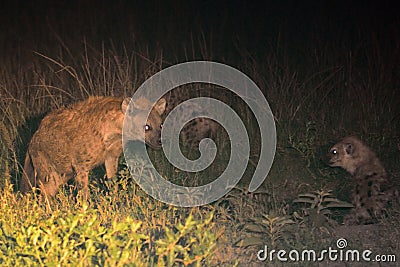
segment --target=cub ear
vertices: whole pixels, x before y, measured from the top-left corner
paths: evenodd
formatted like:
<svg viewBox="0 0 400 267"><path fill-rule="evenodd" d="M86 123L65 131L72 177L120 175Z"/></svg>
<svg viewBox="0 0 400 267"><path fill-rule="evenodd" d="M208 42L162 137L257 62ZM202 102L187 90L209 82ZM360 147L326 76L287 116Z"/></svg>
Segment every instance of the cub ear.
<svg viewBox="0 0 400 267"><path fill-rule="evenodd" d="M166 100L163 98L162 98L158 100L154 107L154 109L160 114L158 115L162 115L165 111L166 107Z"/></svg>
<svg viewBox="0 0 400 267"><path fill-rule="evenodd" d="M126 113L126 111L128 107L131 100L131 99L132 98L128 97L124 99L121 105L121 109L123 113Z"/></svg>
<svg viewBox="0 0 400 267"><path fill-rule="evenodd" d="M345 146L345 150L347 154L351 155L353 154L355 149L353 145L354 144L348 143L346 143Z"/></svg>

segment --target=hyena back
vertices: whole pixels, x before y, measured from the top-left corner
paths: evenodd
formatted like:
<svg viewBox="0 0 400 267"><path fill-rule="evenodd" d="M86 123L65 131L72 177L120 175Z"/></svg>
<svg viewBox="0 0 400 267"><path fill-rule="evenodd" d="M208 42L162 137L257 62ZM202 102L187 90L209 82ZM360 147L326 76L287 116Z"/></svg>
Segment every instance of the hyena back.
<svg viewBox="0 0 400 267"><path fill-rule="evenodd" d="M31 140L26 154L23 177L20 183L20 189L23 193L31 191L33 187L39 188L45 196L55 196L60 186L74 178L76 183L82 188L84 197L88 197L88 175L90 170L101 164L105 164L107 178L115 177L118 166L118 159L122 151L122 130L125 113L130 102L131 98L103 97L91 97L86 100L72 105L68 107L59 109L45 116ZM164 112L166 103L165 99L160 99L150 113L146 125L138 125L135 121L132 126L136 129L129 129L129 140L144 141L154 149L161 148L161 128L162 120L161 116ZM146 99L142 98L133 103L133 107L136 111L135 116L143 116L152 108L150 102ZM146 132L143 137L143 126Z"/></svg>

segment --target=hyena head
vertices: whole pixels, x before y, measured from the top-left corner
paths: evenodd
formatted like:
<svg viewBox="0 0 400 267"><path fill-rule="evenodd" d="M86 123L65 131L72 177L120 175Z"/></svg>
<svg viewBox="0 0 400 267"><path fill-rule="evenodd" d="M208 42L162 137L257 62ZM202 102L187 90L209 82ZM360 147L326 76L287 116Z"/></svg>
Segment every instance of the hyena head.
<svg viewBox="0 0 400 267"><path fill-rule="evenodd" d="M127 140L134 140L143 141L151 147L157 149L161 147L162 114L164 113L166 106L166 100L163 98L159 99L153 107L150 102L150 101L144 98L140 98L130 104L129 108L127 108L132 98L125 98L122 104L122 109L125 114L124 129L126 136ZM146 116L151 108L151 111L146 122Z"/></svg>
<svg viewBox="0 0 400 267"><path fill-rule="evenodd" d="M347 137L333 146L330 150L328 154L329 162L330 167L340 167L344 169L352 175L354 175L355 172L363 159L363 155L366 151L366 147L362 143L361 141L354 137Z"/></svg>

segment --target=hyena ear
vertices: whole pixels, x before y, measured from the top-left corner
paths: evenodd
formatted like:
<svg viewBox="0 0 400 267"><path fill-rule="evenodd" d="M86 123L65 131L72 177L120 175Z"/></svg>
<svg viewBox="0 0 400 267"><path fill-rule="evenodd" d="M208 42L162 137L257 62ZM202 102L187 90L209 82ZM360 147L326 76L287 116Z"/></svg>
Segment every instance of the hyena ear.
<svg viewBox="0 0 400 267"><path fill-rule="evenodd" d="M163 98L162 98L158 100L154 107L155 110L161 115L165 112L166 106L166 100Z"/></svg>
<svg viewBox="0 0 400 267"><path fill-rule="evenodd" d="M352 155L354 152L354 146L350 143L346 143L345 146L345 150L347 154Z"/></svg>
<svg viewBox="0 0 400 267"><path fill-rule="evenodd" d="M131 100L131 99L132 98L128 97L124 99L121 105L121 109L123 113L126 113L126 111L128 107Z"/></svg>

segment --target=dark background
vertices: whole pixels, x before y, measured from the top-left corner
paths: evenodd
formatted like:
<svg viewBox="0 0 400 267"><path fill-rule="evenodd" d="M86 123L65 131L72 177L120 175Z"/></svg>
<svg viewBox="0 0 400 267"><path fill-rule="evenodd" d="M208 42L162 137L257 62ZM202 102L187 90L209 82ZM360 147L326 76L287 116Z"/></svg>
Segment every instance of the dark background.
<svg viewBox="0 0 400 267"><path fill-rule="evenodd" d="M240 50L245 50L254 55L262 56L268 44L275 44L280 40L286 40L285 44L293 50L319 40L355 46L365 38L364 32L376 32L376 38L393 38L398 35L399 21L399 10L397 1L254 1L123 1L119 0L115 1L18 1L3 2L0 7L0 37L10 45L34 50L38 50L60 38L67 44L82 42L83 38L92 44L102 42L106 45L110 45L111 39L115 46L135 40L147 44L150 49L162 48L165 54L179 51L183 46L202 38L206 41L217 58L223 58Z"/></svg>

